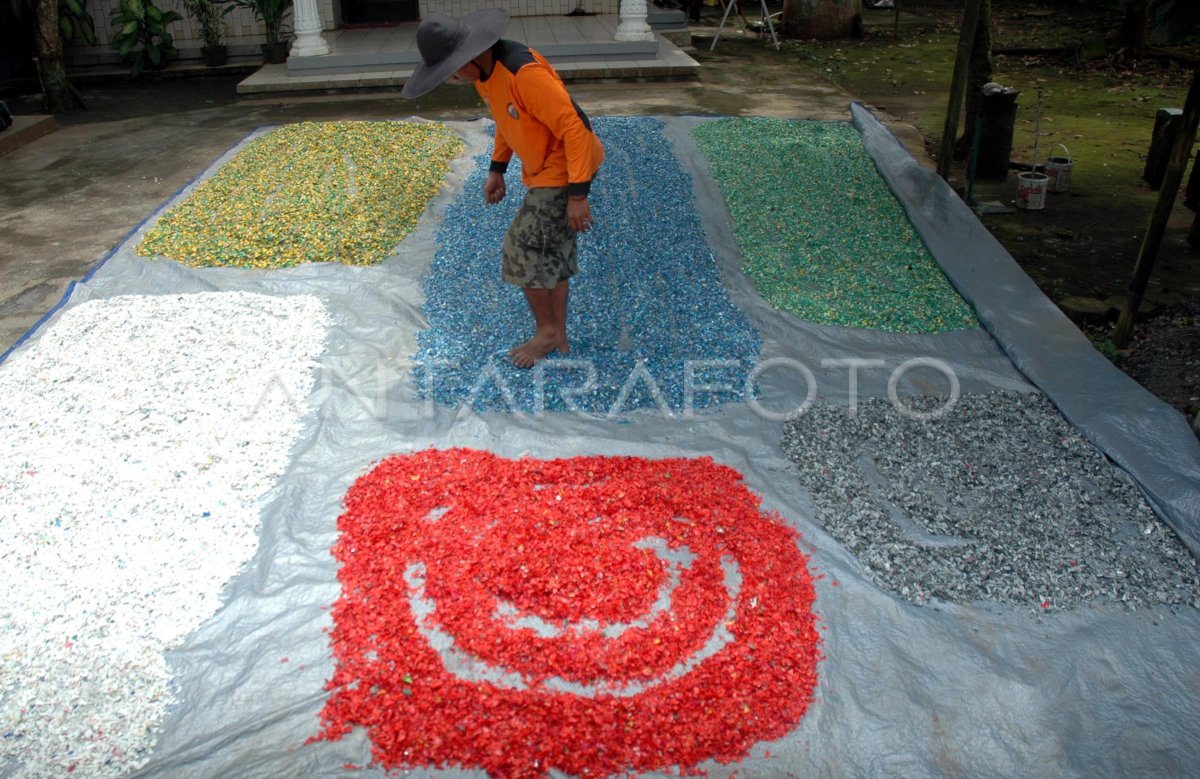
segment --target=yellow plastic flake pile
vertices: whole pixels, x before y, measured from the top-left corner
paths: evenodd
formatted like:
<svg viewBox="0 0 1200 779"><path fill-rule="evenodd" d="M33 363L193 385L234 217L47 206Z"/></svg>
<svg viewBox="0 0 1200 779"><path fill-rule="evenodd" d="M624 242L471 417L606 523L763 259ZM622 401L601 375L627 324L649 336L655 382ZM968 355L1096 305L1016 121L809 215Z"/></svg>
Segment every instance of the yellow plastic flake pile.
<svg viewBox="0 0 1200 779"><path fill-rule="evenodd" d="M449 162L465 148L463 143L449 128L437 123L389 122L338 122L289 124L252 141L214 176L199 185L188 199L165 214L137 247L139 255L160 255L189 265L273 269L311 262L337 262L354 265L374 264L385 258L412 229L449 172Z"/></svg>

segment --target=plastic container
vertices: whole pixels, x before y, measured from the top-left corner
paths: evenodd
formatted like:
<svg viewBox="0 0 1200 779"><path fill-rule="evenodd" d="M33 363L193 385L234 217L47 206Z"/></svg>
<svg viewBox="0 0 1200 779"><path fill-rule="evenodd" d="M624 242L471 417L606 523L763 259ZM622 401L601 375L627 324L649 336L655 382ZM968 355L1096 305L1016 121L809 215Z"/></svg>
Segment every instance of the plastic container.
<svg viewBox="0 0 1200 779"><path fill-rule="evenodd" d="M1009 175L1009 162L1011 157L1019 91L991 82L984 85L980 95L979 110L980 125L975 166L976 178L982 180L1003 180Z"/></svg>
<svg viewBox="0 0 1200 779"><path fill-rule="evenodd" d="M1047 191L1053 193L1064 193L1069 192L1073 165L1073 161L1070 157L1068 148L1061 144L1056 144L1055 148L1063 148L1063 156L1050 156L1043 167L1045 175L1049 178Z"/></svg>
<svg viewBox="0 0 1200 779"><path fill-rule="evenodd" d="M1017 207L1028 210L1040 210L1044 208L1049 178L1046 174L1034 172L1021 172L1018 176Z"/></svg>

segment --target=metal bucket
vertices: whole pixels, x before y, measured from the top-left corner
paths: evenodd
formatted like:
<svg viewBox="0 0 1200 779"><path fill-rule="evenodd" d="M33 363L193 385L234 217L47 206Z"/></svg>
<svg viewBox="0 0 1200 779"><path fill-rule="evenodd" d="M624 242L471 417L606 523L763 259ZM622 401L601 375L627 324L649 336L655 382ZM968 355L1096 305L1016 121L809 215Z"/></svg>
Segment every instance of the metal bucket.
<svg viewBox="0 0 1200 779"><path fill-rule="evenodd" d="M1056 144L1056 148L1062 148L1064 153L1062 156L1052 156L1047 159L1043 169L1045 174L1049 179L1047 191L1054 193L1065 193L1069 191L1070 187L1072 169L1074 164L1065 145Z"/></svg>
<svg viewBox="0 0 1200 779"><path fill-rule="evenodd" d="M1047 175L1035 172L1023 172L1018 174L1017 206L1022 209L1033 210L1039 210L1044 209L1047 186L1049 179Z"/></svg>

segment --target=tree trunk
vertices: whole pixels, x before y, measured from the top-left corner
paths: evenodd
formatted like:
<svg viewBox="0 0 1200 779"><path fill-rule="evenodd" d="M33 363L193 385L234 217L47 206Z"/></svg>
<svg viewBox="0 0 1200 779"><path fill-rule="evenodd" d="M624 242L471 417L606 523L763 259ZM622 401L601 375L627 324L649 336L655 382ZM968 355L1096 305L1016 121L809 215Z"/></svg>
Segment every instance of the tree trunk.
<svg viewBox="0 0 1200 779"><path fill-rule="evenodd" d="M1142 56L1148 48L1148 32L1150 11L1155 4L1154 0L1126 0L1123 19L1117 34L1116 44L1118 49L1124 49L1134 56Z"/></svg>
<svg viewBox="0 0 1200 779"><path fill-rule="evenodd" d="M991 41L991 0L983 0L980 8L979 17L968 67L968 78L966 91L963 134L955 149L955 157L964 158L969 154L974 138L981 100L982 87L992 80Z"/></svg>
<svg viewBox="0 0 1200 779"><path fill-rule="evenodd" d="M862 31L862 0L784 0L782 16L782 30L785 37L796 39L831 39L851 36Z"/></svg>
<svg viewBox="0 0 1200 779"><path fill-rule="evenodd" d="M59 29L59 19L58 0L37 0L37 66L47 111L54 114L68 113L85 108L83 102L68 81L63 60L63 50Z"/></svg>

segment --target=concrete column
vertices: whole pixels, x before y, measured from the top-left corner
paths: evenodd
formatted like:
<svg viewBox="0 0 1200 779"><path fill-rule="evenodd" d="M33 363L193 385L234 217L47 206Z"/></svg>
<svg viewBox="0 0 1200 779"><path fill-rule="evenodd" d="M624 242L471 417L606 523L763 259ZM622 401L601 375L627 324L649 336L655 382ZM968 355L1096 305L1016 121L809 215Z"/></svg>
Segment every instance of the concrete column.
<svg viewBox="0 0 1200 779"><path fill-rule="evenodd" d="M328 55L330 51L329 47L322 34L322 24L317 6L316 0L294 0L293 8L296 38L291 47L290 56L299 57Z"/></svg>
<svg viewBox="0 0 1200 779"><path fill-rule="evenodd" d="M647 9L646 0L620 0L619 24L614 36L616 41L645 41L654 40L654 35L647 22Z"/></svg>

